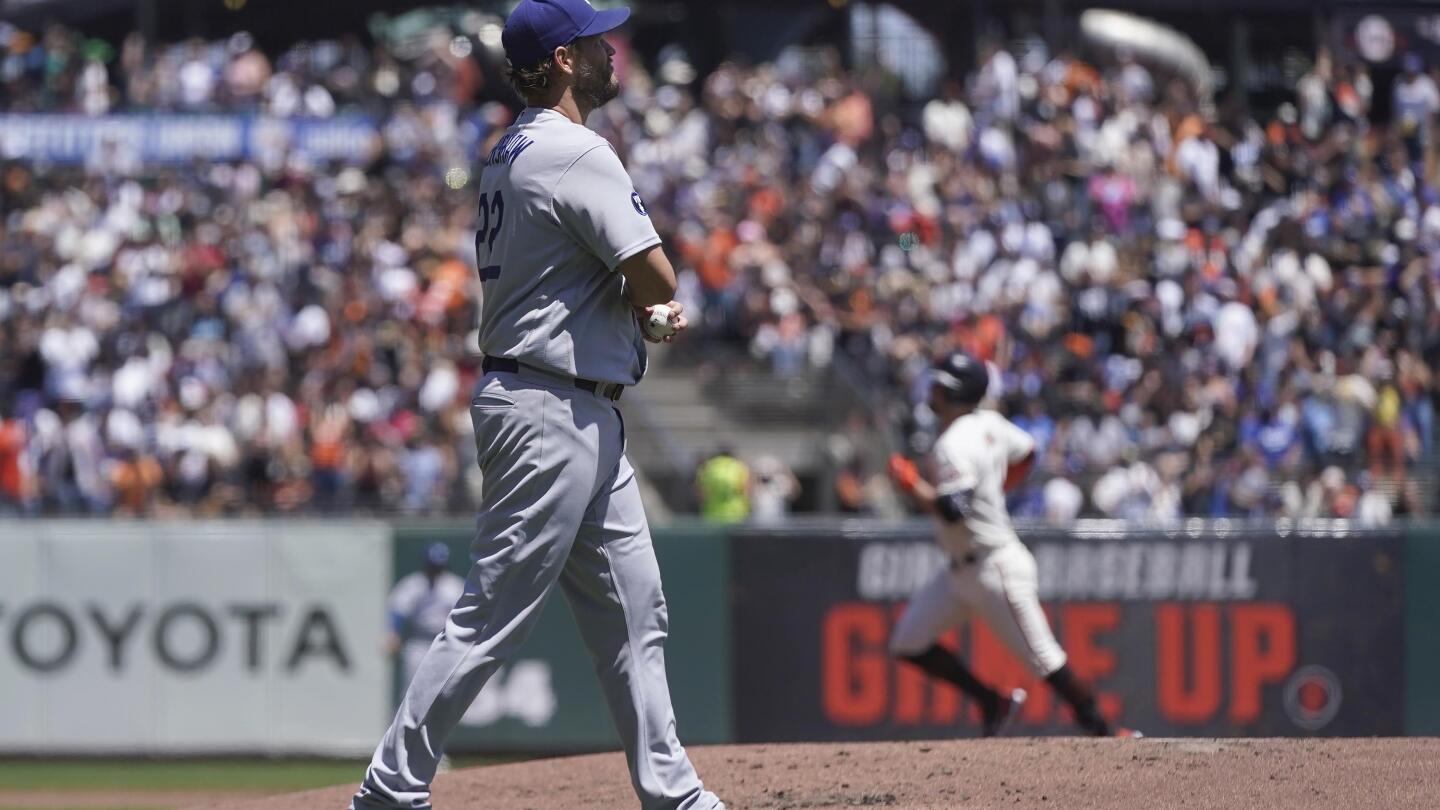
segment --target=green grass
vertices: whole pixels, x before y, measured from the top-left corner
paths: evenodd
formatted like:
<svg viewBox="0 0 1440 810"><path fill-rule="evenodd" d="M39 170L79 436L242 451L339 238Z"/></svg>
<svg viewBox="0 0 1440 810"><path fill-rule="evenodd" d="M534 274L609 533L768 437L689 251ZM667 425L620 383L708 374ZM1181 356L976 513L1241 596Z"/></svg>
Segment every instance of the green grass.
<svg viewBox="0 0 1440 810"><path fill-rule="evenodd" d="M0 791L41 790L116 791L123 800L123 791L189 791L193 790L291 792L348 783L358 783L364 772L366 761L307 759L293 760L275 759L127 760L102 759L0 759ZM520 760L524 757L484 756L457 756L453 764L456 769Z"/></svg>
<svg viewBox="0 0 1440 810"><path fill-rule="evenodd" d="M0 760L0 790L241 790L296 791L359 780L366 766L362 762L323 760L83 760L60 759L56 760Z"/></svg>

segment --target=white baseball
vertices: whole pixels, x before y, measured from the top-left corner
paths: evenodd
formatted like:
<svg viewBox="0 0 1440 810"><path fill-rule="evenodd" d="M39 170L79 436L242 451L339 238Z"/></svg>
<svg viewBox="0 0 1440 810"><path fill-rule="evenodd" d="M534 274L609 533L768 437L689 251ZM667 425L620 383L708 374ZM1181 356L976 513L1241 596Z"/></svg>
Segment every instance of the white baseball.
<svg viewBox="0 0 1440 810"><path fill-rule="evenodd" d="M671 321L674 312L667 305L661 304L652 307L645 321L645 330L649 336L659 339L675 334L676 330Z"/></svg>

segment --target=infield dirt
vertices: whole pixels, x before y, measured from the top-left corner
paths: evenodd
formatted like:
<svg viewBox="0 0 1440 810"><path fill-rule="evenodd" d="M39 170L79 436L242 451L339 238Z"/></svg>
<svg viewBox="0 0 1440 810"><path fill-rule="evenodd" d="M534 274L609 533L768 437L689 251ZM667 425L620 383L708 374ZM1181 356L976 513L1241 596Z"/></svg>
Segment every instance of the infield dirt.
<svg viewBox="0 0 1440 810"><path fill-rule="evenodd" d="M689 750L704 781L734 810L749 808L889 807L896 808L1010 807L1163 809L1169 808L1260 808L1278 810L1306 808L1426 808L1440 805L1440 738L1344 739L1168 739L1012 738L989 740L697 747ZM622 755L611 753L469 769L441 775L434 786L434 805L441 810L549 810L553 808L637 808ZM353 785L262 799L198 803L189 810L340 810L345 807Z"/></svg>

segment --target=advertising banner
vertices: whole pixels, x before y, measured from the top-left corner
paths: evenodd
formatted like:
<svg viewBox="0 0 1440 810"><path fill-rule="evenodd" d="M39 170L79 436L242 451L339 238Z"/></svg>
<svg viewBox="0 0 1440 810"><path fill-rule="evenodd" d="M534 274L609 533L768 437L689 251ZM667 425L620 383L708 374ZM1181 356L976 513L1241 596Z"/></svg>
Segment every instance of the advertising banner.
<svg viewBox="0 0 1440 810"><path fill-rule="evenodd" d="M1341 523L1246 532L1196 523L1185 529L1137 533L1102 524L1070 533L1047 531L1022 533L1037 560L1042 604L1075 673L1094 682L1102 712L1152 736L1389 735L1403 733L1404 699L1402 537L1393 531L1353 533ZM739 741L846 740L948 737L976 733L978 715L956 691L887 656L887 637L907 598L941 569L944 559L923 526L902 529L801 533L741 532L735 539L736 734ZM981 679L1001 688L1025 687L1031 696L1018 722L1018 733L1074 733L1074 726L1047 686L1030 675L982 622L965 622L942 641L963 655Z"/></svg>
<svg viewBox="0 0 1440 810"><path fill-rule="evenodd" d="M375 601L390 582L389 529L382 523L225 521L199 522L0 521L0 752L137 753L303 752L333 754L368 754L388 720L387 673L377 654L382 642L383 607Z"/></svg>
<svg viewBox="0 0 1440 810"><path fill-rule="evenodd" d="M516 659L503 666L488 681L446 745L450 751L581 751L619 748L619 742L591 661L564 596L557 586ZM670 634L665 647L668 676L680 737L687 744L728 742L731 738L729 615L726 599L727 569L726 538L721 532L701 527L655 528L653 537L669 610ZM449 549L448 571L460 577L467 571L474 523L436 521L396 525L394 570L397 583L423 569L428 548L439 542ZM394 705L398 705L412 668L429 641L423 633L406 631L407 617L399 620L404 639L394 659Z"/></svg>
<svg viewBox="0 0 1440 810"><path fill-rule="evenodd" d="M279 118L227 115L132 115L88 116L52 114L0 114L0 158L61 163L82 163L92 160L132 160L141 164L195 161L252 160L289 151L314 159L364 162L374 154L379 132L373 121L355 116L326 119Z"/></svg>

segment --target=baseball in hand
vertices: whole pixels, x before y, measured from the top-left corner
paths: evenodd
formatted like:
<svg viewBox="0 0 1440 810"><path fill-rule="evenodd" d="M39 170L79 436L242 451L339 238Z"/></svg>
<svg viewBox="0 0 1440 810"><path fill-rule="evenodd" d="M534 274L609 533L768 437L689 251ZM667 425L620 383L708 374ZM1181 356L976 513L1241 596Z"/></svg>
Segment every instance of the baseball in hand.
<svg viewBox="0 0 1440 810"><path fill-rule="evenodd" d="M650 308L644 320L646 333L652 338L661 339L676 333L676 329L672 321L674 314L672 309L668 305L660 304Z"/></svg>

